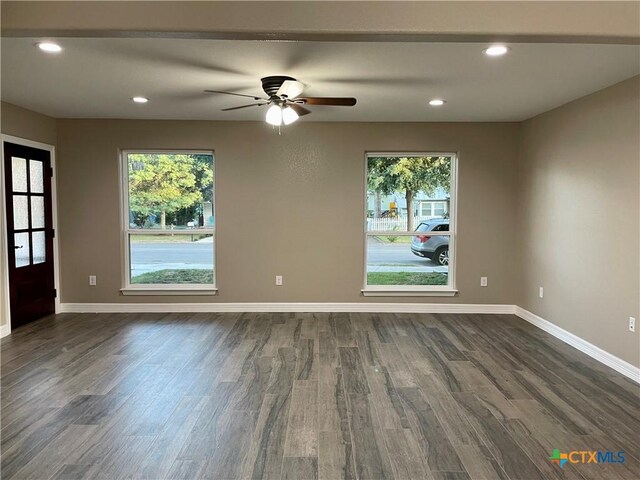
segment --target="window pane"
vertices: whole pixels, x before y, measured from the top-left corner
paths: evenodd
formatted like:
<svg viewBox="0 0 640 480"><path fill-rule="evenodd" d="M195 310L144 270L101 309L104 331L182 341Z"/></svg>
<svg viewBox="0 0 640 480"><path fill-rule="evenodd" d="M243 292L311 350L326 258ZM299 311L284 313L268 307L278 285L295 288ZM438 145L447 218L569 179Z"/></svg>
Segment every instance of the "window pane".
<svg viewBox="0 0 640 480"><path fill-rule="evenodd" d="M14 230L20 230L29 228L28 217L28 197L24 195L13 195L13 202Z"/></svg>
<svg viewBox="0 0 640 480"><path fill-rule="evenodd" d="M44 263L46 260L46 251L45 232L41 231L32 233L33 249L33 264Z"/></svg>
<svg viewBox="0 0 640 480"><path fill-rule="evenodd" d="M431 210L431 203L426 203L421 205L421 215L425 217L428 217L432 215Z"/></svg>
<svg viewBox="0 0 640 480"><path fill-rule="evenodd" d="M449 243L449 236L428 236L428 232L420 232L424 235L416 236L399 236L391 237L367 236L367 285L421 285L425 286L448 285Z"/></svg>
<svg viewBox="0 0 640 480"><path fill-rule="evenodd" d="M134 153L127 155L128 172L129 228L136 229L156 229L180 231L202 228L212 228L214 224L214 175L213 156L209 154Z"/></svg>
<svg viewBox="0 0 640 480"><path fill-rule="evenodd" d="M30 255L29 234L25 232L23 233L18 233L14 234L15 250L15 267L21 267L26 266L30 264Z"/></svg>
<svg viewBox="0 0 640 480"><path fill-rule="evenodd" d="M214 284L214 238L211 234L205 235L194 232L193 234L160 235L156 234L129 235L131 268L130 277L132 284Z"/></svg>
<svg viewBox="0 0 640 480"><path fill-rule="evenodd" d="M367 159L367 218L366 222L367 236L367 254L366 277L368 286L450 286L449 265L449 250L450 236L434 234L449 231L448 207L451 189L453 157L433 155L380 156L370 155ZM402 235L414 231L415 235Z"/></svg>
<svg viewBox="0 0 640 480"><path fill-rule="evenodd" d="M27 167L26 160L22 158L12 157L12 185L13 191L20 192L27 192Z"/></svg>
<svg viewBox="0 0 640 480"><path fill-rule="evenodd" d="M30 160L30 188L32 193L44 193L43 170L43 162L36 160Z"/></svg>
<svg viewBox="0 0 640 480"><path fill-rule="evenodd" d="M372 232L391 231L410 232L414 231L420 220L430 218L434 216L443 217L445 213L445 204L450 195L451 185L451 172L452 158L445 156L368 156L367 167L367 230Z"/></svg>
<svg viewBox="0 0 640 480"><path fill-rule="evenodd" d="M45 226L44 198L45 197L31 196L31 204L32 228L44 228Z"/></svg>

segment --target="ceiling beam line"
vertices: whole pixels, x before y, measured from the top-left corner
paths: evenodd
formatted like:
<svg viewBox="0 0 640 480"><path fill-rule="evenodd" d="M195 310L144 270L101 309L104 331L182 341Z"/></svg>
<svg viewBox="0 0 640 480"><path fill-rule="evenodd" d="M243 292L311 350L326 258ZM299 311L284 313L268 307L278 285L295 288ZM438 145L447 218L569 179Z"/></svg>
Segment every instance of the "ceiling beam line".
<svg viewBox="0 0 640 480"><path fill-rule="evenodd" d="M4 0L0 3L2 36L35 37L132 37L294 41L441 42L486 42L640 44L640 2L608 1L538 1L532 2L510 1L294 1L235 1L16 1Z"/></svg>

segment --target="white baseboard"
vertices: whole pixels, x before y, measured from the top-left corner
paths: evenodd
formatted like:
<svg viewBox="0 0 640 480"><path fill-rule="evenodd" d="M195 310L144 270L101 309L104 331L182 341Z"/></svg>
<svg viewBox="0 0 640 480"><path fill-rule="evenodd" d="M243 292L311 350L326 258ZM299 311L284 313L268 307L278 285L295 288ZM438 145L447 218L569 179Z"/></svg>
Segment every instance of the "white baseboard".
<svg viewBox="0 0 640 480"><path fill-rule="evenodd" d="M579 337L544 319L518 306L515 306L515 315L534 325L557 338L577 349L634 381L640 384L640 368L633 365L611 354Z"/></svg>
<svg viewBox="0 0 640 480"><path fill-rule="evenodd" d="M514 314L513 305L469 304L402 303L329 303L259 303L251 302L249 303L62 303L59 310L63 313L130 313L157 312L161 313L208 312L359 312L402 313L465 313L488 314Z"/></svg>
<svg viewBox="0 0 640 480"><path fill-rule="evenodd" d="M11 328L9 324L8 323L4 323L6 324L0 325L0 338L4 337L10 334L11 332Z"/></svg>

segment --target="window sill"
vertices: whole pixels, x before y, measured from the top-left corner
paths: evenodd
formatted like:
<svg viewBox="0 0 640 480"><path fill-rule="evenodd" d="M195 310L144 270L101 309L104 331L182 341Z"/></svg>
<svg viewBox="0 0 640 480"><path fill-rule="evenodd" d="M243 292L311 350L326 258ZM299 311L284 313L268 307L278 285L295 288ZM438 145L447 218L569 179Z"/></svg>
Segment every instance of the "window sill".
<svg viewBox="0 0 640 480"><path fill-rule="evenodd" d="M199 287L197 286L190 286L187 288L175 287L163 288L159 288L155 287L132 287L122 288L121 291L122 295L127 296L180 296L182 295L187 296L202 295L200 296L211 295L217 295L218 290L216 287L208 286Z"/></svg>
<svg viewBox="0 0 640 480"><path fill-rule="evenodd" d="M361 290L363 296L384 296L389 297L393 296L402 297L451 297L458 294L458 289L432 289L428 290L422 289L390 288L374 288L370 287Z"/></svg>

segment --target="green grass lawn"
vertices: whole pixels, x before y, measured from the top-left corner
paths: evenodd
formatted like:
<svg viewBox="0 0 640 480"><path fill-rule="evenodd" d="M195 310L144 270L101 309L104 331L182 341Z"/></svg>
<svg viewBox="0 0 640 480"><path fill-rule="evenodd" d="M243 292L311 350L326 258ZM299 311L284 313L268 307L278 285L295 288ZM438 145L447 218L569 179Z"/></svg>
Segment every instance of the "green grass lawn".
<svg viewBox="0 0 640 480"><path fill-rule="evenodd" d="M431 272L371 272L367 274L367 281L368 285L447 285L448 277L446 274Z"/></svg>
<svg viewBox="0 0 640 480"><path fill-rule="evenodd" d="M189 269L171 270L168 269L145 273L131 278L131 284L213 284L213 271L202 269Z"/></svg>

